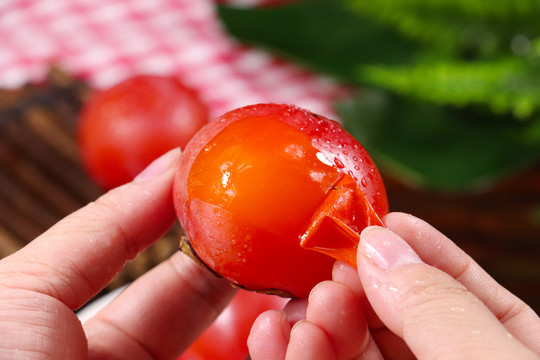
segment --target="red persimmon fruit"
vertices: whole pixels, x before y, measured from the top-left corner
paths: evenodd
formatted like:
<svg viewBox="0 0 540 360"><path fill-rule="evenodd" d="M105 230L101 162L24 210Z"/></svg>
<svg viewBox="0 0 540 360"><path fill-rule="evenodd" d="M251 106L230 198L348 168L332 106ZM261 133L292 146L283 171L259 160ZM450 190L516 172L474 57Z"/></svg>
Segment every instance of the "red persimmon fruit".
<svg viewBox="0 0 540 360"><path fill-rule="evenodd" d="M104 188L109 189L130 181L153 160L167 151L176 147L183 148L195 133L208 122L209 114L206 106L195 91L185 86L178 78L149 75L139 75L128 79L110 88L95 92L83 106L78 126L78 144L82 163L91 177Z"/></svg>
<svg viewBox="0 0 540 360"><path fill-rule="evenodd" d="M359 234L364 227L375 224L382 225L380 218L388 212L388 203L382 178L366 150L336 122L294 106L275 104L260 104L245 107L226 113L203 128L187 145L176 174L174 186L174 199L177 215L185 231L190 251L205 265L234 284L247 289L280 294L284 296L305 297L316 283L330 278L334 257L354 265Z"/></svg>
<svg viewBox="0 0 540 360"><path fill-rule="evenodd" d="M240 290L234 297L222 313L216 319L182 355L177 360L245 360L248 353L247 340L253 323L258 316L264 311L273 309L278 310L282 310L286 304L285 299L277 296L262 294Z"/></svg>

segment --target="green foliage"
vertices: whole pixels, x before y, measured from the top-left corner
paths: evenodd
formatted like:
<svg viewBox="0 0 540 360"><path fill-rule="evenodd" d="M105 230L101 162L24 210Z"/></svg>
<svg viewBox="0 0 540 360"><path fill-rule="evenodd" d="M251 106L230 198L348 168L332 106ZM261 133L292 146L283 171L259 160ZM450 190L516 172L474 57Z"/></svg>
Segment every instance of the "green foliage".
<svg viewBox="0 0 540 360"><path fill-rule="evenodd" d="M534 36L538 35L537 16L540 10L540 3L535 0L519 0L515 1L505 0L375 0L368 1L361 0L345 0L344 4L361 16L373 18L380 22L382 26L396 28L403 36L414 39L433 47L439 51L443 49L449 50L454 53L471 52L480 56L509 51L508 43L517 35Z"/></svg>
<svg viewBox="0 0 540 360"><path fill-rule="evenodd" d="M383 26L396 29L406 38L423 43L422 58L418 57L415 62L396 66L381 64L360 67L357 74L359 82L381 87L400 94L435 103L458 106L486 104L494 113L512 113L517 119L529 119L540 107L540 37L540 29L536 17L540 10L540 2L531 0L505 1L465 0L375 0L371 1L350 0L345 2L355 13L375 19Z"/></svg>
<svg viewBox="0 0 540 360"><path fill-rule="evenodd" d="M372 154L382 170L409 182L441 190L461 190L492 182L540 159L540 24L537 19L540 8L540 2L531 0L306 0L279 7L248 9L220 7L220 15L228 31L242 41L262 47L357 87L360 93L355 99L338 104L338 110L348 128Z"/></svg>
<svg viewBox="0 0 540 360"><path fill-rule="evenodd" d="M245 42L262 47L310 67L337 77L346 82L354 81L356 69L359 64L377 64L396 65L411 62L413 57L419 50L414 42L401 37L394 30L379 26L373 19L367 18L358 21L358 15L346 7L338 0L315 0L295 2L287 6L249 9L220 6L220 16L230 33Z"/></svg>
<svg viewBox="0 0 540 360"><path fill-rule="evenodd" d="M358 74L359 79L400 94L435 103L453 105L459 107L467 105L487 105L495 114L506 113L512 113L516 119L529 119L540 106L540 73L538 69L529 67L524 61L505 58L498 61L474 62L439 62L406 67L368 66L361 67Z"/></svg>
<svg viewBox="0 0 540 360"><path fill-rule="evenodd" d="M524 140L528 127L521 124L508 121L503 117L494 118L472 108L456 108L424 102L411 101L399 96L395 96L380 90L362 90L356 99L339 102L338 109L346 126L368 150L377 163L386 173L411 185L446 191L461 191L481 188L529 164L537 158L538 147ZM533 121L540 126L540 118Z"/></svg>

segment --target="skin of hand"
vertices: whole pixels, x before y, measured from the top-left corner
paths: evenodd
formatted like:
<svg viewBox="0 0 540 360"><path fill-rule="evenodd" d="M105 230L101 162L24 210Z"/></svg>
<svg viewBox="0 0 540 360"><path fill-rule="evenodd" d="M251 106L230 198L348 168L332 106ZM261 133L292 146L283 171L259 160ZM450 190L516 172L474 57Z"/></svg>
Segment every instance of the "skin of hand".
<svg viewBox="0 0 540 360"><path fill-rule="evenodd" d="M22 249L0 261L0 359L173 359L190 345L223 309L235 292L227 282L214 276L179 252L135 281L111 303L83 325L74 312L105 287L127 262L154 242L169 229L175 219L172 197L172 181L181 150L174 149L155 161L132 182L112 190L97 200L62 220Z"/></svg>
<svg viewBox="0 0 540 360"><path fill-rule="evenodd" d="M369 227L362 232L357 255L358 270L337 261L333 272L333 280L317 284L307 299L291 301L283 311L269 311L260 315L253 325L248 342L252 360L353 359L540 359L540 319L530 307L501 286L455 244L427 223L410 215L392 212L384 218L385 227Z"/></svg>

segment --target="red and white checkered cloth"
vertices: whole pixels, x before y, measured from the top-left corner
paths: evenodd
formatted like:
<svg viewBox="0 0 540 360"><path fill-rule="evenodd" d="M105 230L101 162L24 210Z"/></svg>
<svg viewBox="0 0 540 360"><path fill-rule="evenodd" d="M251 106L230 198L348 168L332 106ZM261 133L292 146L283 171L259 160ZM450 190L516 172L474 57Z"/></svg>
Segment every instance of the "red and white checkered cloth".
<svg viewBox="0 0 540 360"><path fill-rule="evenodd" d="M343 88L331 80L274 57L263 51L241 45L228 36L216 16L214 1L208 0L0 0L0 87L12 88L44 77L50 65L54 64L75 75L83 77L93 86L100 88L107 87L135 74L145 73L180 76L185 83L197 90L210 107L213 117L240 106L262 102L291 103L336 119L332 106L332 101L343 93ZM234 0L240 4L255 5L276 0Z"/></svg>

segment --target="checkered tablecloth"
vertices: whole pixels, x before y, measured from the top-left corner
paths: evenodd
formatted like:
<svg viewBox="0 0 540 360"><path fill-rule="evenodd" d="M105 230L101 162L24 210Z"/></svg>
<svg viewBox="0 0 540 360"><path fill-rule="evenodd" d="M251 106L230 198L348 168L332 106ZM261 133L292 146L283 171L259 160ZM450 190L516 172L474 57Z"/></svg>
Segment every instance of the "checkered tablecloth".
<svg viewBox="0 0 540 360"><path fill-rule="evenodd" d="M197 90L210 107L213 117L240 106L262 102L291 103L336 119L332 109L332 101L343 92L343 88L329 79L303 69L260 50L241 45L229 36L221 25L215 11L215 3L211 0L0 0L0 87L11 88L43 78L53 64L74 75L81 77L97 88L107 87L135 74L147 73L179 76L187 84ZM234 0L244 6L254 6L270 0Z"/></svg>

